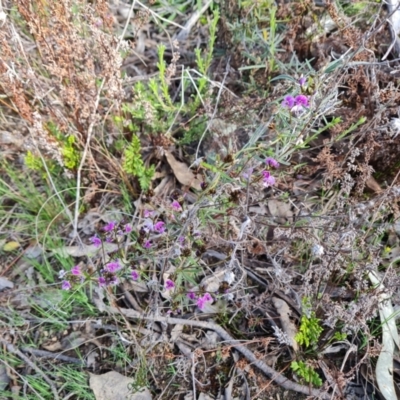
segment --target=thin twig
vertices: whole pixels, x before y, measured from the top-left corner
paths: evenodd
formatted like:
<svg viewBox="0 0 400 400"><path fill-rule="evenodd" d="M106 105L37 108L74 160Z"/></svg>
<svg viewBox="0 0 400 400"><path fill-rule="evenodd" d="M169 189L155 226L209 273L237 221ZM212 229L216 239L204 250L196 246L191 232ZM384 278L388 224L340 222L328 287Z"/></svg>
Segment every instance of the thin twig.
<svg viewBox="0 0 400 400"><path fill-rule="evenodd" d="M316 396L323 400L330 400L330 395L320 390L311 388L310 387L298 384L286 378L280 373L276 371L257 358L250 350L245 347L245 344L235 339L226 332L223 328L212 322L189 320L177 318L172 318L160 316L146 316L136 311L129 309L109 307L104 308L111 313L116 314L122 313L125 317L148 320L172 324L188 325L212 330L218 334L223 339L225 344L228 344L234 347L249 361L264 373L269 378L285 389L294 391L308 395Z"/></svg>
<svg viewBox="0 0 400 400"><path fill-rule="evenodd" d="M62 361L67 363L85 365L85 362L76 358L62 355L63 354L57 353L53 353L48 351L40 350L28 347L24 347L20 349L23 353L26 353L34 355L41 358L54 359L52 360Z"/></svg>

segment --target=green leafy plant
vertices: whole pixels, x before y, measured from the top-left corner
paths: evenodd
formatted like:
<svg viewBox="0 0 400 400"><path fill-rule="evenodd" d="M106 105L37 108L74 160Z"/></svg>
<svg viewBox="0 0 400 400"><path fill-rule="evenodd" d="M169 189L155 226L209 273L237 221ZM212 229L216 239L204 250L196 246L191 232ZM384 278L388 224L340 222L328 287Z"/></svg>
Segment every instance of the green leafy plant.
<svg viewBox="0 0 400 400"><path fill-rule="evenodd" d="M302 361L293 361L291 364L291 369L298 375L302 378L304 379L304 381L317 387L323 386L322 385L322 380L318 374L312 367L307 365Z"/></svg>
<svg viewBox="0 0 400 400"><path fill-rule="evenodd" d="M148 168L145 167L141 154L141 144L139 138L135 135L133 135L131 144L125 149L123 167L124 171L138 178L142 190L147 190L150 186L151 180L155 172L155 167L151 166Z"/></svg>
<svg viewBox="0 0 400 400"><path fill-rule="evenodd" d="M321 333L322 333L323 329L320 324L320 319L316 318L315 312L311 311L305 312L304 311L305 310L309 309L310 305L309 299L305 298L303 301L303 315L301 318L301 322L299 330L295 337L296 342L307 347L313 346L314 347L317 343Z"/></svg>
<svg viewBox="0 0 400 400"><path fill-rule="evenodd" d="M66 168L70 169L74 169L78 167L80 160L80 156L78 151L76 148L75 140L76 140L74 136L70 135L66 139L63 143L61 148L61 152L63 156L64 160L64 164Z"/></svg>

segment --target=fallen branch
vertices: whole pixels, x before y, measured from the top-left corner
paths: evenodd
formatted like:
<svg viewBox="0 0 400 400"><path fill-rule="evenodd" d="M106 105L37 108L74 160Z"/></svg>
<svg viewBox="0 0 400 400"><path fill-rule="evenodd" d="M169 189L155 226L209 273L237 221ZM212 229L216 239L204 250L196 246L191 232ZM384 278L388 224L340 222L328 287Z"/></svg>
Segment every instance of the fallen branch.
<svg viewBox="0 0 400 400"><path fill-rule="evenodd" d="M276 371L257 358L250 350L246 348L244 344L230 336L223 328L212 322L189 320L177 318L172 318L160 316L146 316L134 310L121 308L117 308L106 306L105 310L116 315L122 313L125 317L148 320L173 324L177 324L188 325L215 331L224 341L226 343L234 347L249 361L264 373L269 378L283 388L289 390L317 397L324 400L330 400L331 396L322 391L298 384L287 379L280 373Z"/></svg>

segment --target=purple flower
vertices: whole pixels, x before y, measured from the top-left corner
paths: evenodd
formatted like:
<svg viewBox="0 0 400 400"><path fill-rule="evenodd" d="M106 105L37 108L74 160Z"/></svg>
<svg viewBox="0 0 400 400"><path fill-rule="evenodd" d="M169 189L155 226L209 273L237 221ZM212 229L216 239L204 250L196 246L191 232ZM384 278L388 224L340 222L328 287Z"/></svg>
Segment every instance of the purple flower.
<svg viewBox="0 0 400 400"><path fill-rule="evenodd" d="M103 230L106 232L110 232L114 230L117 224L117 222L116 221L112 221L110 222L103 227Z"/></svg>
<svg viewBox="0 0 400 400"><path fill-rule="evenodd" d="M182 208L180 204L177 200L173 200L175 201L172 201L171 206L175 211L182 211Z"/></svg>
<svg viewBox="0 0 400 400"><path fill-rule="evenodd" d="M114 273L120 269L121 269L121 266L119 262L117 261L113 261L109 263L105 266L105 269L107 272Z"/></svg>
<svg viewBox="0 0 400 400"><path fill-rule="evenodd" d="M151 210L144 210L144 218L148 218L152 216L154 212Z"/></svg>
<svg viewBox="0 0 400 400"><path fill-rule="evenodd" d="M301 86L305 85L305 84L307 80L307 78L305 77L301 77L299 80L299 85Z"/></svg>
<svg viewBox="0 0 400 400"><path fill-rule="evenodd" d="M205 293L202 297L199 297L196 303L199 308L200 309L202 310L206 304L207 303L211 303L213 302L213 298L212 297L209 293Z"/></svg>
<svg viewBox="0 0 400 400"><path fill-rule="evenodd" d="M178 240L179 244L183 246L184 242L185 242L185 238L184 236L180 236L179 238L178 236Z"/></svg>
<svg viewBox="0 0 400 400"><path fill-rule="evenodd" d="M137 270L133 270L131 273L131 278L134 280L138 280L139 276L139 274Z"/></svg>
<svg viewBox="0 0 400 400"><path fill-rule="evenodd" d="M293 96L289 95L285 96L283 101L281 105L283 106L281 107L289 108L291 109L295 104L295 98Z"/></svg>
<svg viewBox="0 0 400 400"><path fill-rule="evenodd" d="M175 287L175 283L172 280L168 279L167 279L165 283L165 288L166 290L170 290L174 288Z"/></svg>
<svg viewBox="0 0 400 400"><path fill-rule="evenodd" d="M144 248L148 249L152 247L152 244L150 240L146 240L143 245Z"/></svg>
<svg viewBox="0 0 400 400"><path fill-rule="evenodd" d="M81 266L78 265L74 266L71 270L71 274L76 276L80 276L81 274L80 267Z"/></svg>
<svg viewBox="0 0 400 400"><path fill-rule="evenodd" d="M309 106L309 102L307 96L303 95L297 95L295 98L295 104L296 106L307 107Z"/></svg>
<svg viewBox="0 0 400 400"><path fill-rule="evenodd" d="M274 168L279 168L280 164L279 165L278 161L271 157L268 157L265 161L265 163L269 166L273 167Z"/></svg>
<svg viewBox="0 0 400 400"><path fill-rule="evenodd" d="M128 233L132 232L132 226L130 224L126 224L124 228L125 233Z"/></svg>
<svg viewBox="0 0 400 400"><path fill-rule="evenodd" d="M262 171L263 177L263 182L265 187L269 187L274 185L275 183L275 178L271 175L269 171Z"/></svg>
<svg viewBox="0 0 400 400"><path fill-rule="evenodd" d="M105 238L106 243L112 243L114 239L112 238L114 237L108 236Z"/></svg>
<svg viewBox="0 0 400 400"><path fill-rule="evenodd" d="M196 298L196 294L193 292L188 292L187 295L188 298L192 300L195 300Z"/></svg>
<svg viewBox="0 0 400 400"><path fill-rule="evenodd" d="M71 289L71 287L72 287L70 282L65 280L62 283L62 287L61 285L62 290L66 290L67 291Z"/></svg>
<svg viewBox="0 0 400 400"><path fill-rule="evenodd" d="M96 248L100 246L101 246L102 242L100 238L96 236L91 237L90 239L92 243Z"/></svg>
<svg viewBox="0 0 400 400"><path fill-rule="evenodd" d="M203 300L206 302L212 302L213 300L212 296L208 293L205 293L203 297Z"/></svg>
<svg viewBox="0 0 400 400"><path fill-rule="evenodd" d="M106 284L106 280L105 278L101 276L101 277L98 278L98 282L100 286L105 286Z"/></svg>
<svg viewBox="0 0 400 400"><path fill-rule="evenodd" d="M162 234L164 231L165 233L166 228L165 227L165 223L162 221L158 221L158 222L154 224L154 230L159 233Z"/></svg>

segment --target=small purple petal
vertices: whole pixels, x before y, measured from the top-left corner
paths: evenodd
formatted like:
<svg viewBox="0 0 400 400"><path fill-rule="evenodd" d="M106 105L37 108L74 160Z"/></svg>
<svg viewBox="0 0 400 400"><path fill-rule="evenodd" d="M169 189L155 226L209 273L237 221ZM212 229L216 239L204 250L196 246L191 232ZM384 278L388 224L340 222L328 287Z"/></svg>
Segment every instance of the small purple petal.
<svg viewBox="0 0 400 400"><path fill-rule="evenodd" d="M206 302L213 302L213 298L212 297L209 293L205 293L203 296L203 300Z"/></svg>
<svg viewBox="0 0 400 400"><path fill-rule="evenodd" d="M176 211L182 211L182 208L180 204L177 200L175 200L171 203L171 207Z"/></svg>
<svg viewBox="0 0 400 400"><path fill-rule="evenodd" d="M71 274L76 276L80 276L81 274L80 267L81 266L78 265L74 266L71 270Z"/></svg>
<svg viewBox="0 0 400 400"><path fill-rule="evenodd" d="M146 240L143 245L144 248L148 249L152 247L152 244L150 240Z"/></svg>
<svg viewBox="0 0 400 400"><path fill-rule="evenodd" d="M188 292L187 295L188 298L192 300L195 300L196 298L196 294L193 292Z"/></svg>
<svg viewBox="0 0 400 400"><path fill-rule="evenodd" d="M159 221L155 224L154 225L154 230L159 233L164 233L166 229L165 227L165 223L163 221Z"/></svg>
<svg viewBox="0 0 400 400"><path fill-rule="evenodd" d="M102 242L100 238L96 236L94 236L90 238L91 241L94 246L97 247L101 246Z"/></svg>
<svg viewBox="0 0 400 400"><path fill-rule="evenodd" d="M269 187L274 185L276 181L275 182L275 178L271 175L269 171L264 171L262 172L263 176L263 180L264 186Z"/></svg>
<svg viewBox="0 0 400 400"><path fill-rule="evenodd" d="M175 283L172 281L173 280L167 279L165 283L165 289L168 290L173 289L175 287Z"/></svg>
<svg viewBox="0 0 400 400"><path fill-rule="evenodd" d="M131 273L131 278L134 280L138 280L139 276L139 274L137 270L133 270Z"/></svg>
<svg viewBox="0 0 400 400"><path fill-rule="evenodd" d="M106 284L106 280L105 278L101 276L101 277L98 278L98 282L100 286L105 286Z"/></svg>
<svg viewBox="0 0 400 400"><path fill-rule="evenodd" d="M288 95L286 96L285 96L283 101L281 105L286 108L292 108L294 106L295 102L295 98L293 96L289 95Z"/></svg>
<svg viewBox="0 0 400 400"><path fill-rule="evenodd" d="M107 272L114 273L120 269L122 268L119 262L118 261L114 261L109 263L105 266L105 269Z"/></svg>
<svg viewBox="0 0 400 400"><path fill-rule="evenodd" d="M271 157L267 157L267 159L265 161L266 164L274 168L279 168L280 165L278 161Z"/></svg>
<svg viewBox="0 0 400 400"><path fill-rule="evenodd" d="M124 228L125 233L128 233L132 232L132 226L130 224L126 224Z"/></svg>
<svg viewBox="0 0 400 400"><path fill-rule="evenodd" d="M67 291L71 289L71 287L72 287L70 282L65 280L62 283L62 287L61 285L62 290L66 290Z"/></svg>
<svg viewBox="0 0 400 400"><path fill-rule="evenodd" d="M112 221L110 222L103 227L103 230L106 232L110 232L114 230L117 224L117 222L116 221Z"/></svg>
<svg viewBox="0 0 400 400"><path fill-rule="evenodd" d="M295 105L304 107L308 107L309 103L307 96L303 95L297 95L295 99Z"/></svg>
<svg viewBox="0 0 400 400"><path fill-rule="evenodd" d="M152 210L144 210L144 218L148 218L152 216L154 213Z"/></svg>
<svg viewBox="0 0 400 400"><path fill-rule="evenodd" d="M205 302L203 298L201 297L200 296L197 300L196 304L198 308L202 310L204 308Z"/></svg>
<svg viewBox="0 0 400 400"><path fill-rule="evenodd" d="M300 86L301 86L305 85L305 84L307 80L307 79L306 77L302 77L299 79L299 82Z"/></svg>

